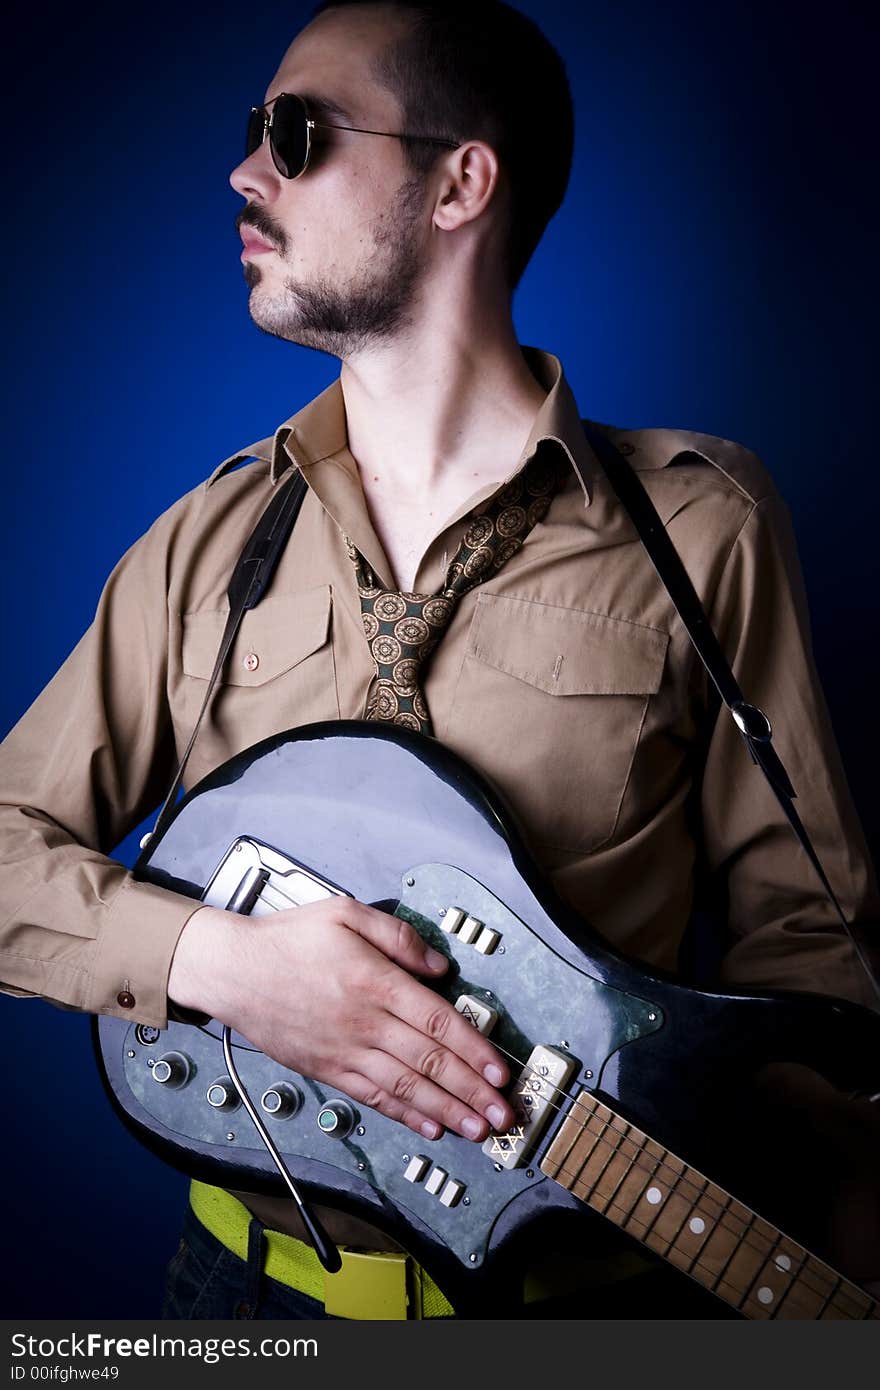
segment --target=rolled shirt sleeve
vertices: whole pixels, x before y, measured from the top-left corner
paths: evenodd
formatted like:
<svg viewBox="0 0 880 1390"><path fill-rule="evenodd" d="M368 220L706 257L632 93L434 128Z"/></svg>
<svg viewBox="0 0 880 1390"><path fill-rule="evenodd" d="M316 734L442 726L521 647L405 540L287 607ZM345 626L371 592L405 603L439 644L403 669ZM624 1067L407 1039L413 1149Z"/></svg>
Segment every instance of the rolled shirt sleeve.
<svg viewBox="0 0 880 1390"><path fill-rule="evenodd" d="M174 740L166 695L168 631L167 577L174 545L186 523L190 499L182 499L121 560L105 586L93 624L56 675L6 739L0 751L0 978L9 993L40 995L78 1009L121 1016L163 1027L166 1020L168 971L178 938L198 902L131 879L126 868L106 855L161 802L175 770Z"/></svg>
<svg viewBox="0 0 880 1390"><path fill-rule="evenodd" d="M775 492L756 501L736 537L715 595L710 619L746 699L760 707L772 723L773 741L796 791L795 807L848 921L862 923L864 942L877 967L877 924L880 918L876 880L867 847L852 801L813 658L807 602L788 510ZM721 965L721 980L736 987L767 986L820 991L876 1006L878 1001L815 871L793 833L760 769L752 764L729 712L722 707L709 745L702 788L703 839L709 868L723 887L728 928L734 941Z"/></svg>

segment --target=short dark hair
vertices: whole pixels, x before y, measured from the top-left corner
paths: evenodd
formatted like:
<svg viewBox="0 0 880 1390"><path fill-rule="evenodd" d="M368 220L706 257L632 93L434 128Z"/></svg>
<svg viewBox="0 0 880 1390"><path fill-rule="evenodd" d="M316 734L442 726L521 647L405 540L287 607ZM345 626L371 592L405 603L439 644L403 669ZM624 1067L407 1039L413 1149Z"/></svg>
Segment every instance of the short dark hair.
<svg viewBox="0 0 880 1390"><path fill-rule="evenodd" d="M412 18L408 32L388 45L376 74L400 102L405 129L452 140L484 139L497 153L509 185L510 219L507 247L507 276L512 287L518 283L549 221L562 202L568 184L573 153L574 119L569 83L562 57L532 20L501 0L323 0L313 14L355 5L389 5ZM406 140L407 160L418 173L427 173L438 157L437 147Z"/></svg>

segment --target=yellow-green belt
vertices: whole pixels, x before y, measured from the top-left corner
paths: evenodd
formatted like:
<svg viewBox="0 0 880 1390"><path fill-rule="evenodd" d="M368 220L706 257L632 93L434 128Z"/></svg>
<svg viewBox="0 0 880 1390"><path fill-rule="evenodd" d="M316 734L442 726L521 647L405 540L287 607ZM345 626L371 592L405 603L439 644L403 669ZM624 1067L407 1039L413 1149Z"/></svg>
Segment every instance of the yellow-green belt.
<svg viewBox="0 0 880 1390"><path fill-rule="evenodd" d="M266 1228L264 1272L269 1278L323 1302L327 1313L342 1318L361 1320L404 1320L410 1318L433 1318L453 1315L453 1307L423 1269L404 1252L362 1252L339 1247L343 1266L337 1274L327 1274L312 1247L292 1236ZM251 1214L243 1204L225 1190L193 1180L189 1197L196 1218L228 1249L243 1260L247 1259L248 1235Z"/></svg>
<svg viewBox="0 0 880 1390"><path fill-rule="evenodd" d="M337 1274L326 1274L313 1248L295 1237L266 1228L264 1274L323 1303L328 1314L352 1320L403 1320L454 1316L454 1308L424 1269L404 1252L366 1252L339 1247L343 1266ZM525 1278L522 1301L530 1303L611 1283L645 1272L652 1264L637 1253L626 1251L599 1259L587 1257L549 1258L546 1265L532 1269ZM195 1216L223 1245L242 1260L246 1260L251 1212L227 1191L192 1180L189 1197Z"/></svg>

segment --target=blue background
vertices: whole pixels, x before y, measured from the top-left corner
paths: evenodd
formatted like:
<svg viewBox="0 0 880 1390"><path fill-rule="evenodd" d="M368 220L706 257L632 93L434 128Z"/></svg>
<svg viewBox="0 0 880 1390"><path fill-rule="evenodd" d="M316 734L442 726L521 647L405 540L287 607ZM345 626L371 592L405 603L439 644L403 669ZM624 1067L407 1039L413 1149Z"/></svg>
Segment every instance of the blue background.
<svg viewBox="0 0 880 1390"><path fill-rule="evenodd" d="M578 138L572 187L516 297L519 337L559 353L585 415L631 426L679 425L744 441L764 458L792 507L811 597L817 657L854 793L874 847L880 824L874 797L877 554L873 399L875 221L868 190L875 177L873 33L865 8L843 0L824 13L798 4L592 3L528 2L520 7L537 18L567 59L577 108ZM6 663L0 722L6 730L37 694L87 625L109 568L156 514L236 448L264 435L336 375L336 361L267 339L249 322L233 219L241 203L225 180L239 158L246 108L260 97L307 6L260 3L70 7L67 29L18 13L20 43L4 96L8 153L5 480ZM86 1019L34 1002L0 1001L4 1085L2 1310L5 1317L152 1317L158 1312L162 1268L175 1246L186 1182L143 1151L113 1120L94 1073Z"/></svg>

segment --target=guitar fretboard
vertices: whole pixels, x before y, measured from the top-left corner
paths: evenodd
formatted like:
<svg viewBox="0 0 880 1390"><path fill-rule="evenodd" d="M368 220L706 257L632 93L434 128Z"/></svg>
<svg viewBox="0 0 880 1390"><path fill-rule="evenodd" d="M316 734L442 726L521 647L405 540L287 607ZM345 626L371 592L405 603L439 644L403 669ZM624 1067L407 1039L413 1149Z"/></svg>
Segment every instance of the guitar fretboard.
<svg viewBox="0 0 880 1390"><path fill-rule="evenodd" d="M866 1293L610 1109L586 1090L580 1092L540 1165L541 1170L609 1220L751 1319L868 1319L880 1317L880 1305Z"/></svg>

